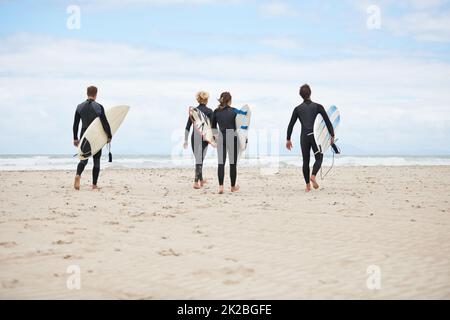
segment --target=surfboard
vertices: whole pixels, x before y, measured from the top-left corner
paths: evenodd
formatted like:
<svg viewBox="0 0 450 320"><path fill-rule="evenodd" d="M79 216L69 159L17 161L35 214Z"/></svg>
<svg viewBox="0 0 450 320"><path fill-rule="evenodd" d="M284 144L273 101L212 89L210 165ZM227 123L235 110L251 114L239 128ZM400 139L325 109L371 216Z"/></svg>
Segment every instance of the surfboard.
<svg viewBox="0 0 450 320"><path fill-rule="evenodd" d="M245 105L241 110L236 109L235 110L237 114L235 122L236 122L237 136L238 136L240 149L243 151L247 149L248 143L248 134L251 121L251 110L249 105Z"/></svg>
<svg viewBox="0 0 450 320"><path fill-rule="evenodd" d="M314 136L315 140L320 152L324 154L330 148L331 144L331 136L329 133L323 117L319 114L315 120L314 129ZM328 109L327 113L330 120L333 126L335 132L335 136L340 124L340 113L337 107L333 105Z"/></svg>
<svg viewBox="0 0 450 320"><path fill-rule="evenodd" d="M203 112L198 109L193 107L189 107L189 115L191 120L193 124L194 130L196 130L202 137L204 141L206 141L213 146L215 146L214 138L211 126L211 122L209 118Z"/></svg>
<svg viewBox="0 0 450 320"><path fill-rule="evenodd" d="M99 118L96 118L91 124L85 132L83 136L80 141L78 148L78 156L81 160L85 160L94 155L104 147L107 143L107 136L104 130ZM110 126L113 137L122 123L130 108L129 106L117 106L109 109L105 111L105 115L107 119Z"/></svg>

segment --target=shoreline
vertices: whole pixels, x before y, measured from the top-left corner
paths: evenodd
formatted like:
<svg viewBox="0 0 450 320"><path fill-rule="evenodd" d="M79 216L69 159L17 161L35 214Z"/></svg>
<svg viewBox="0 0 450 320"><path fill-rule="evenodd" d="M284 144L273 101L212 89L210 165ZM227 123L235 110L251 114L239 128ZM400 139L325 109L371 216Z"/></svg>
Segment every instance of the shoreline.
<svg viewBox="0 0 450 320"><path fill-rule="evenodd" d="M443 164L441 165L342 165L340 166L335 164L330 174L335 170L339 169L350 170L377 168L398 169L411 169L418 168L429 169L450 168L450 165ZM191 167L175 167L141 168L117 167L106 167L102 166L101 171L110 171L115 172L126 171L130 172L139 171L156 171L160 170L175 171L187 171L191 170L194 171L194 165ZM38 170L40 169L30 170L0 170L0 174L5 173L48 173L52 172L67 173L72 173L76 171L77 162L73 165L74 169L46 169ZM272 167L256 166L238 166L239 169L246 171L257 171L265 169L273 169ZM291 165L279 167L279 171L292 170L301 170L301 163L297 166ZM217 166L205 165L203 170L213 170L217 168ZM92 170L92 164L88 163L84 172ZM329 166L321 166L325 170L329 169ZM226 169L228 166L228 161L225 167ZM299 177L303 179L303 176Z"/></svg>
<svg viewBox="0 0 450 320"><path fill-rule="evenodd" d="M363 169L379 168L392 169L413 169L417 168L426 169L446 169L450 168L450 165L424 165L416 166L418 165L400 166L363 166L360 165L356 166L334 166L325 180L329 180L335 170L342 169L347 170L356 169L354 170ZM128 172L151 171L190 171L194 172L194 167L190 168L182 167L176 168L105 168L101 168L101 172ZM34 170L0 170L0 174L29 173L76 173L76 163L73 170L67 169L56 169ZM300 170L299 177L303 182L303 177L301 174L301 165L297 166L292 166L280 167L277 173L267 174L261 174L259 175L268 176L280 174L280 171L293 170L295 171ZM271 167L257 166L250 167L237 167L242 171L258 171L262 169L272 169ZM205 171L210 171L215 169L218 167L210 166L206 166L202 169ZM93 167L88 164L83 172L91 172ZM328 170L329 166L323 166L323 170ZM226 175L228 166L225 166L225 173ZM320 172L318 175L320 181Z"/></svg>
<svg viewBox="0 0 450 320"><path fill-rule="evenodd" d="M416 166L427 167L441 167L450 166L450 157L390 157L340 156L335 158L334 163L330 155L324 158L323 166L328 168L330 166L347 168L370 167L412 167ZM172 158L169 156L126 156L115 155L112 163L108 163L106 157L102 158L101 167L107 170L146 169L189 169L194 167L194 160L191 153L186 150L186 155L179 158ZM0 172L27 171L72 171L77 166L78 161L72 157L58 156L42 156L12 157L0 156ZM299 154L288 156L270 156L254 158L242 158L239 162L239 168L273 169L297 168L302 165L302 160ZM205 160L204 165L205 168L217 168L217 158L211 153ZM88 163L87 168L92 167Z"/></svg>

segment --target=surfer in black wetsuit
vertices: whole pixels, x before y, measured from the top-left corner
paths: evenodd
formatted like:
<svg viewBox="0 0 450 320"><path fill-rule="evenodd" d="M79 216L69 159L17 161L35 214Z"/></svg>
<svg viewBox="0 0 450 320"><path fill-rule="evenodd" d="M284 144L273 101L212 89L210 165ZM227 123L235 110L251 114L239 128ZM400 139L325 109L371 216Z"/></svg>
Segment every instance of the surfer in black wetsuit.
<svg viewBox="0 0 450 320"><path fill-rule="evenodd" d="M203 162L206 155L208 146L208 142L203 140L202 136L194 128L191 137L191 145L194 155L196 163L195 169L195 173L194 188L199 189L205 185L206 181L203 177L202 171L203 167ZM204 91L197 93L197 100L200 105L196 108L202 112L211 120L213 111L207 107L207 105L209 98L209 94ZM186 149L188 146L188 139L190 130L192 123L191 118L189 117L186 125L185 136L184 148Z"/></svg>
<svg viewBox="0 0 450 320"><path fill-rule="evenodd" d="M73 130L73 143L76 148L80 142L78 138L79 124L81 119L82 127L80 137L84 137L82 136L91 123L98 117L99 117L104 130L108 138L108 142L111 142L112 136L110 126L107 120L103 106L96 102L97 92L97 88L93 86L87 87L87 93L88 99L84 102L77 106L74 119ZM93 177L92 189L99 189L97 186L98 177L100 172L100 168L101 150L93 156L94 165L92 173ZM79 191L80 185L81 176L88 162L88 159L80 161L77 167L77 171L74 184L74 188Z"/></svg>
<svg viewBox="0 0 450 320"><path fill-rule="evenodd" d="M218 155L218 168L219 190L219 194L223 194L224 190L224 167L226 160L227 152L229 156L231 188L231 192L237 192L240 187L236 185L237 175L238 141L236 130L236 118L237 114L234 108L230 107L233 98L229 92L225 92L221 94L219 101L220 104L218 108L214 111L212 119L212 126L215 137L217 141ZM218 125L220 130L216 130Z"/></svg>
<svg viewBox="0 0 450 320"><path fill-rule="evenodd" d="M311 101L311 88L307 85L303 85L300 89L300 94L304 101L303 103L294 109L287 131L287 141L286 146L288 150L292 149L293 145L291 141L291 137L294 126L298 119L301 123L301 146L303 161L303 173L306 184L306 190L307 192L311 191L311 181L315 189L320 188L317 183L316 176L322 164L323 159L323 155L318 148L314 136L314 124L318 114L322 115L328 130L332 138L331 143L334 144L334 130L331 122L323 106ZM310 169L309 165L310 161L310 150L313 150L315 158L315 162L313 168L312 174L310 177Z"/></svg>

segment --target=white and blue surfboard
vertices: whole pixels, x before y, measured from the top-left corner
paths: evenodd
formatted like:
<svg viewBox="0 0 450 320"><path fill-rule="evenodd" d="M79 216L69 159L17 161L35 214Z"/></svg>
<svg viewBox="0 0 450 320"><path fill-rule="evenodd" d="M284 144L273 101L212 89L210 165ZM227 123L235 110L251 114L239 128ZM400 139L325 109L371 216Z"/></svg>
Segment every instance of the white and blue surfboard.
<svg viewBox="0 0 450 320"><path fill-rule="evenodd" d="M248 143L248 135L251 119L251 111L250 106L246 105L239 110L235 109L235 111L237 114L235 122L236 122L237 136L238 136L240 149L243 151L247 149Z"/></svg>
<svg viewBox="0 0 450 320"><path fill-rule="evenodd" d="M314 135L316 143L321 153L325 154L331 145L331 136L325 123L322 116L319 114L316 119L314 127ZM330 120L333 126L335 133L335 137L340 124L340 113L337 107L333 105L328 109L327 113Z"/></svg>

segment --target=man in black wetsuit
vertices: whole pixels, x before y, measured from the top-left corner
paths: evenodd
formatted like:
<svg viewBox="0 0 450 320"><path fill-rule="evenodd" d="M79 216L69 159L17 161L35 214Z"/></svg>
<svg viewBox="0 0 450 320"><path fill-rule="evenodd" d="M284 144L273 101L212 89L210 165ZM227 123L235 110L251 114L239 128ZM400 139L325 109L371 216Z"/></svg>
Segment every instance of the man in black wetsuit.
<svg viewBox="0 0 450 320"><path fill-rule="evenodd" d="M320 188L316 180L316 176L321 167L323 159L323 155L316 144L314 136L314 124L318 114L322 115L328 130L332 138L331 143L334 144L334 130L331 122L323 106L311 101L311 88L307 85L303 85L300 89L300 94L304 101L303 103L294 109L287 131L287 141L286 146L288 150L292 149L293 145L291 141L291 137L294 126L298 119L301 123L301 146L303 161L303 173L306 184L306 192L311 191L311 181L315 189ZM315 158L315 162L313 168L312 174L310 177L310 169L309 165L310 161L310 150L313 150Z"/></svg>
<svg viewBox="0 0 450 320"><path fill-rule="evenodd" d="M109 142L111 141L112 137L110 126L107 120L103 106L96 102L97 92L97 88L93 86L87 87L87 93L88 99L84 102L77 106L74 119L73 130L73 143L76 148L80 142L78 138L79 124L81 119L82 127L80 137L84 137L82 136L91 123L98 117L99 117ZM93 156L94 164L92 174L93 176L92 189L99 189L97 186L98 177L100 172L100 161L102 152L101 150ZM88 162L88 158L79 162L75 179L74 186L76 190L80 190L80 184L81 176Z"/></svg>

